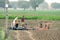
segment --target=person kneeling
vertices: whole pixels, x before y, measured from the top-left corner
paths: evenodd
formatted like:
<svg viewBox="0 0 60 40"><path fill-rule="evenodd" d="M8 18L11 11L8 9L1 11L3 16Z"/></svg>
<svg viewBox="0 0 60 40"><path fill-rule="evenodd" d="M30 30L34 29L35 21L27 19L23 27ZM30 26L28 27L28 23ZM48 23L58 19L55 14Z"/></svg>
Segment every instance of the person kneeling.
<svg viewBox="0 0 60 40"><path fill-rule="evenodd" d="M18 22L19 24L18 19L16 19L15 22L15 27L17 30L18 26Z"/></svg>

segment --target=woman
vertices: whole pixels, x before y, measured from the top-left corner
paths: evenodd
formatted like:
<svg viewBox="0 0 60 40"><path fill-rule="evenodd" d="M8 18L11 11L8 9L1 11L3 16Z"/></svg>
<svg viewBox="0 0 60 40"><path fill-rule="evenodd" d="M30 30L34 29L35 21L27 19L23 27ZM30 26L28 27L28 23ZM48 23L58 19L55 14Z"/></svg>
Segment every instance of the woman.
<svg viewBox="0 0 60 40"><path fill-rule="evenodd" d="M18 28L18 24L19 22L17 18L15 21L15 27Z"/></svg>

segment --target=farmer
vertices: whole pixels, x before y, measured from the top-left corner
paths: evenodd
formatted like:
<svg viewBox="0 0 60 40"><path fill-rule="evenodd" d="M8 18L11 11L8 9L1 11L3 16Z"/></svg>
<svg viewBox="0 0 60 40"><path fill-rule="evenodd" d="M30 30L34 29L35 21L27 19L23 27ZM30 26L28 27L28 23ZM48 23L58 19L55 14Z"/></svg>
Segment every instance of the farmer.
<svg viewBox="0 0 60 40"><path fill-rule="evenodd" d="M18 27L19 22L17 18L15 21L15 27L18 28Z"/></svg>
<svg viewBox="0 0 60 40"><path fill-rule="evenodd" d="M15 21L17 18L17 17L12 21L11 26L11 27L15 27Z"/></svg>
<svg viewBox="0 0 60 40"><path fill-rule="evenodd" d="M43 28L43 22L41 20L40 24L40 28Z"/></svg>
<svg viewBox="0 0 60 40"><path fill-rule="evenodd" d="M45 29L48 30L49 28L49 22L45 21Z"/></svg>
<svg viewBox="0 0 60 40"><path fill-rule="evenodd" d="M25 20L24 15L21 19L21 26L24 27L25 23L24 24Z"/></svg>

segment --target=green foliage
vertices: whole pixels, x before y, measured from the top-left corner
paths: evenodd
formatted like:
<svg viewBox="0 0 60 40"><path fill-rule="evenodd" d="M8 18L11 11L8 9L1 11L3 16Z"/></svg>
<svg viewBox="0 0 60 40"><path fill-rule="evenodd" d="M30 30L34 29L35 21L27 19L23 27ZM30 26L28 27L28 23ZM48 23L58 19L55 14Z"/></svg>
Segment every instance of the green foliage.
<svg viewBox="0 0 60 40"><path fill-rule="evenodd" d="M37 6L45 0L30 0L30 3L32 7L36 10L36 7L39 7Z"/></svg>
<svg viewBox="0 0 60 40"><path fill-rule="evenodd" d="M13 19L17 16L9 16L9 19Z"/></svg>
<svg viewBox="0 0 60 40"><path fill-rule="evenodd" d="M3 7L4 9L5 5L5 0L0 0L0 7Z"/></svg>
<svg viewBox="0 0 60 40"><path fill-rule="evenodd" d="M60 20L60 16L25 16L25 19L30 19L28 20L33 19L39 19L42 20L40 19L47 20ZM17 16L9 16L9 19L13 19ZM1 15L0 19L5 19L5 15L4 17L2 16ZM18 16L18 19L21 19L21 16Z"/></svg>
<svg viewBox="0 0 60 40"><path fill-rule="evenodd" d="M25 16L25 19L37 19L37 16Z"/></svg>
<svg viewBox="0 0 60 40"><path fill-rule="evenodd" d="M3 40L4 38L4 32L2 28L0 26L0 40Z"/></svg>
<svg viewBox="0 0 60 40"><path fill-rule="evenodd" d="M52 3L52 5L51 6L56 9L56 8L59 9L60 7L60 3Z"/></svg>
<svg viewBox="0 0 60 40"><path fill-rule="evenodd" d="M60 10L55 10L47 11L49 10L41 11L26 11L14 10L9 10L9 19L14 19L17 15L19 20L20 18L21 20L21 18L24 14L25 18L26 19L34 19L47 20L60 20ZM6 16L4 14L2 10L0 13L0 19L5 19Z"/></svg>
<svg viewBox="0 0 60 40"><path fill-rule="evenodd" d="M0 40L2 40L2 33L0 31Z"/></svg>
<svg viewBox="0 0 60 40"><path fill-rule="evenodd" d="M24 8L25 11L26 8L30 8L28 7L30 6L28 1L19 1L18 5L20 9L21 8Z"/></svg>
<svg viewBox="0 0 60 40"><path fill-rule="evenodd" d="M16 2L9 2L9 8L11 8L11 7L15 9L18 7L18 3Z"/></svg>
<svg viewBox="0 0 60 40"><path fill-rule="evenodd" d="M0 19L5 19L5 16L4 15L0 15Z"/></svg>

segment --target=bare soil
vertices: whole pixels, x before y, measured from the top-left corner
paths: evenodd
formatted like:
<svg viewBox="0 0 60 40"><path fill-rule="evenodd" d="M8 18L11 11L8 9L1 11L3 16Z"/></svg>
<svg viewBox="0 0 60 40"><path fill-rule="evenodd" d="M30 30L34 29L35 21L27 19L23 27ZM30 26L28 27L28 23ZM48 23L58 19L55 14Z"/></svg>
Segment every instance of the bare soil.
<svg viewBox="0 0 60 40"><path fill-rule="evenodd" d="M47 21L52 23L50 27L51 30L10 30L9 35L10 36L12 40L60 40L60 21ZM24 21L28 24L27 27L30 27L35 28L39 26L39 22L42 20L26 20ZM0 26L4 28L5 28L5 24L6 26L5 21L4 19L0 19ZM12 20L9 20L8 23L9 23L8 26L10 27ZM19 25L20 25L20 24L19 23ZM52 30L53 29L55 30Z"/></svg>

